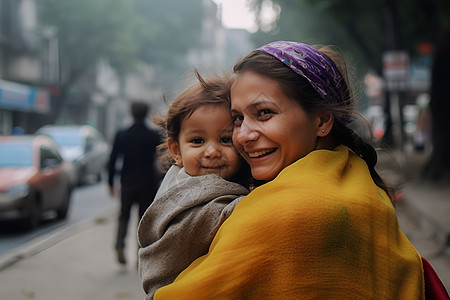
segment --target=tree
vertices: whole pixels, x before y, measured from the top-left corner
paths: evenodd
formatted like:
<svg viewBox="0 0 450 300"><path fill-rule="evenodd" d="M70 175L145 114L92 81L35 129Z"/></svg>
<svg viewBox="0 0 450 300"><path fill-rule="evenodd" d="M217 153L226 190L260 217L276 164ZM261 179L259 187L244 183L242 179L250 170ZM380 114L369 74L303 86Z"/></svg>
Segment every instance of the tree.
<svg viewBox="0 0 450 300"><path fill-rule="evenodd" d="M153 66L159 75L157 79L159 85L166 89L173 88L179 77L187 69L186 55L189 49L198 46L201 35L203 15L203 7L202 0L166 0L162 1L156 0L134 0L134 10L139 18L139 23L134 33L140 44L138 57L143 61Z"/></svg>
<svg viewBox="0 0 450 300"><path fill-rule="evenodd" d="M447 180L450 178L450 123L447 118L450 114L450 102L448 88L450 85L450 77L449 73L450 63L449 55L450 51L450 31L447 31L442 37L438 46L436 47L435 58L432 71L431 97L430 108L432 116L432 129L433 151L431 156L425 167L424 172L425 177L434 180L442 179Z"/></svg>
<svg viewBox="0 0 450 300"><path fill-rule="evenodd" d="M125 76L142 62L151 65L158 71L160 82L165 83L174 82L169 80L170 76L165 74L173 74L184 67L184 60L187 50L191 45L195 45L201 30L202 11L201 0L184 1L180 0L168 0L162 1L148 0L39 0L40 19L43 24L56 28L60 46L61 64L64 68L59 88L60 92L53 113L53 121L57 118L69 96L71 91L81 77L85 76L100 60L106 61L115 69L122 80Z"/></svg>
<svg viewBox="0 0 450 300"><path fill-rule="evenodd" d="M445 121L450 112L450 103L446 89L450 84L448 50L450 38L449 32L450 24L450 2L446 0L436 0L432 1L386 0L360 1L356 0L271 0L280 7L280 15L270 32L257 32L254 37L258 42L267 39L284 39L301 40L310 43L321 43L345 45L345 52L359 68L370 69L382 75L382 55L385 50L407 50L413 60L421 55L418 45L422 43L431 43L434 47L434 61L432 69L431 98L430 108L432 117L433 145L433 150L424 172L426 178L436 179L447 178L450 174L450 159L448 155L450 151L450 123ZM250 0L257 15L266 0Z"/></svg>
<svg viewBox="0 0 450 300"><path fill-rule="evenodd" d="M102 58L109 61L111 65L124 72L135 59L137 51L136 44L130 32L133 25L132 7L130 1L114 0L79 0L75 1L67 0L40 0L39 5L41 22L56 29L60 47L60 59L63 66L58 98L53 111L53 121L57 118L67 99L71 88L75 85L80 78Z"/></svg>

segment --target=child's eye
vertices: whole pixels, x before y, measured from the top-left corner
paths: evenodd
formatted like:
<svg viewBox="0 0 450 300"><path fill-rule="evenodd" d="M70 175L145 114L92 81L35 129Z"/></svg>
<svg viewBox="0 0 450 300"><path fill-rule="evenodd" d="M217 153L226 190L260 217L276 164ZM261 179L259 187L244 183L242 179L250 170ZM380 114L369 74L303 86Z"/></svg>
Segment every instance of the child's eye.
<svg viewBox="0 0 450 300"><path fill-rule="evenodd" d="M204 139L202 138L194 138L193 140L192 138L190 142L194 144L202 144L204 143Z"/></svg>
<svg viewBox="0 0 450 300"><path fill-rule="evenodd" d="M230 144L232 143L232 139L231 135L230 137L226 136L228 137L222 137L220 138L220 142L223 144Z"/></svg>
<svg viewBox="0 0 450 300"><path fill-rule="evenodd" d="M237 115L233 116L232 117L234 127L240 127L241 123L242 125L243 120L243 116Z"/></svg>

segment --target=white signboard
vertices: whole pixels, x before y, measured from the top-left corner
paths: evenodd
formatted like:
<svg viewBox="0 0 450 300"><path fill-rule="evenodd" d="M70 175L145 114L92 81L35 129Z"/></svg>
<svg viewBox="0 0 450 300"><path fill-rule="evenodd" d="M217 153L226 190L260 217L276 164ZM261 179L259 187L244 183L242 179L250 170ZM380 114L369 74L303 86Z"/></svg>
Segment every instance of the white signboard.
<svg viewBox="0 0 450 300"><path fill-rule="evenodd" d="M409 54L405 51L388 51L383 54L383 74L386 84L389 91L402 91L406 89L408 79L409 69Z"/></svg>

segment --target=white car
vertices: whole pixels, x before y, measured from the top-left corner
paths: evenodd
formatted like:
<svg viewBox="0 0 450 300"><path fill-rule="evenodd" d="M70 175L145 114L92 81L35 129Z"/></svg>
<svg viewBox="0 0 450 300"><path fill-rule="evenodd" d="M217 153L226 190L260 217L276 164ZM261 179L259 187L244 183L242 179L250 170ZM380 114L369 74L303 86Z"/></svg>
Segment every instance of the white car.
<svg viewBox="0 0 450 300"><path fill-rule="evenodd" d="M92 181L93 178L98 183L101 179L102 174L105 170L109 155L109 146L105 139L99 131L93 127L88 125L45 125L36 131L37 134L46 135L52 138L59 147L62 155L64 159L72 162L75 173L72 180L74 185L82 185Z"/></svg>

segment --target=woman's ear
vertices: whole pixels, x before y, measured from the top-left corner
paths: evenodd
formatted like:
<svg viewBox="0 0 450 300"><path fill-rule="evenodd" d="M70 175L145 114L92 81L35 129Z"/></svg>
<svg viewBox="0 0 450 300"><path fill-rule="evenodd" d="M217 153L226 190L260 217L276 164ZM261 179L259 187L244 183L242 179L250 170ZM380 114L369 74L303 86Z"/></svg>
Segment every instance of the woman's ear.
<svg viewBox="0 0 450 300"><path fill-rule="evenodd" d="M172 138L168 138L167 143L168 148L172 156L176 163L177 164L182 166L182 158L180 148L178 143Z"/></svg>
<svg viewBox="0 0 450 300"><path fill-rule="evenodd" d="M328 135L331 131L333 127L334 123L334 115L329 111L323 111L319 113L319 117L320 121L319 123L317 136L320 137L324 137Z"/></svg>

